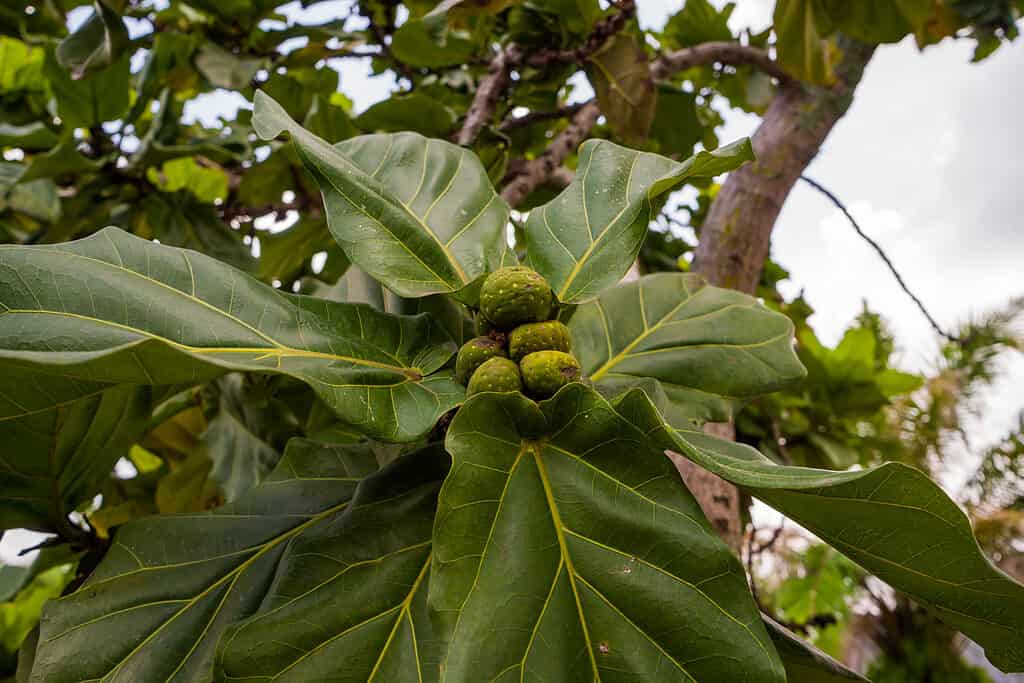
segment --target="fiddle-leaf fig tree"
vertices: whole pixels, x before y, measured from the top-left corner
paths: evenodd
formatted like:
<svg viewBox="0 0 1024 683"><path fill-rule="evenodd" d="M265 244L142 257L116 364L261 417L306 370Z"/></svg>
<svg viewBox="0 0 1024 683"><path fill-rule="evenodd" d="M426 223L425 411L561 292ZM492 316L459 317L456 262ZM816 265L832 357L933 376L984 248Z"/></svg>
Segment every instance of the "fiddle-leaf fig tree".
<svg viewBox="0 0 1024 683"><path fill-rule="evenodd" d="M472 150L408 132L359 136L334 145L296 123L269 95L256 95L253 127L270 145L292 145L324 196L327 228L350 264L338 284L315 295L283 293L214 258L107 228L79 241L39 246L0 246L0 433L7 436L0 460L0 522L53 531L101 489L114 457L160 424L169 398L231 371L305 390L318 407L304 437L293 436L264 480L214 510L139 517L115 527L96 567L75 590L46 606L37 636L27 640L30 681L607 681L752 682L864 680L761 614L738 559L715 533L666 452L678 453L774 506L983 646L1000 668L1024 671L1024 588L988 563L957 506L919 471L900 465L840 473L776 465L750 448L705 436L702 424L729 419L738 403L798 381L805 372L793 350L793 324L748 296L710 286L687 274L658 274L619 284L640 248L653 210L666 194L690 179L727 172L753 157L747 140L680 162L595 139L584 144L576 179L560 195L531 211L518 244L509 244L509 211Z"/></svg>

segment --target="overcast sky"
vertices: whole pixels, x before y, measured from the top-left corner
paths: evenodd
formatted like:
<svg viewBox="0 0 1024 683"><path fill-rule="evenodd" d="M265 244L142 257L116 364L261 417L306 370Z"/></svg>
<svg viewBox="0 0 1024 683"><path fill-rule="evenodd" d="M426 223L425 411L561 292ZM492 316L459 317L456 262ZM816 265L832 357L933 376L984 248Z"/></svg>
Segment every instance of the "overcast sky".
<svg viewBox="0 0 1024 683"><path fill-rule="evenodd" d="M1019 124L1024 111L1024 39L1001 49L982 64L970 64L970 41L947 41L919 53L912 41L880 48L869 65L849 112L837 125L807 173L834 191L846 202L866 232L879 241L941 324L946 326L1003 304L1011 296L1024 294L1024 143ZM902 292L872 250L858 238L837 210L822 196L805 185L798 185L788 198L774 232L772 256L793 274L783 291L792 295L803 289L817 312L810 322L825 342L833 344L860 310L862 298L891 323L901 349L900 364L911 370L925 370L935 357L938 342L924 319ZM976 429L975 452L1010 429L1024 403L1024 356L1007 357L1004 376L985 399ZM360 111L388 96L395 84L391 76L370 78L366 61L343 60L340 87ZM212 123L219 114L231 117L238 106L248 106L239 95L214 94L187 107L186 115ZM735 27L763 28L769 24L773 0L740 0L732 20ZM646 27L659 28L679 1L638 0L640 21ZM758 118L735 112L727 114L723 142L754 133ZM330 19L322 4L303 11L295 2L288 15L307 23ZM966 451L943 483L954 489L973 458ZM8 560L25 535L7 539L0 548L0 559ZM71 14L76 24L89 13L83 8Z"/></svg>

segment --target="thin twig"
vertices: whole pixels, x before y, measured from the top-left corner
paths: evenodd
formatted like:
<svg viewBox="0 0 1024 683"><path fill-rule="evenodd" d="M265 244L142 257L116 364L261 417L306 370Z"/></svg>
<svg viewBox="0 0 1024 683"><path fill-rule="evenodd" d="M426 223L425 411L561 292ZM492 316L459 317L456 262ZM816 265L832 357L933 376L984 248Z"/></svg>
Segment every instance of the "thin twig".
<svg viewBox="0 0 1024 683"><path fill-rule="evenodd" d="M801 179L824 195L843 213L858 235L871 246L887 266L905 293L910 297L927 320L936 333L952 342L960 342L959 338L945 331L936 321L919 298L912 292L895 266L880 245L863 231L842 201L834 194L820 184L807 176L801 175Z"/></svg>
<svg viewBox="0 0 1024 683"><path fill-rule="evenodd" d="M510 44L496 54L490 63L488 75L480 81L462 127L455 138L458 145L467 146L471 145L483 128L491 120L499 101L509 85L512 64L519 59L520 53L519 48L514 44Z"/></svg>
<svg viewBox="0 0 1024 683"><path fill-rule="evenodd" d="M530 112L520 117L507 119L500 124L498 128L500 132L506 132L528 126L538 122L570 117L576 114L582 107L584 103L576 103L563 106L555 110Z"/></svg>

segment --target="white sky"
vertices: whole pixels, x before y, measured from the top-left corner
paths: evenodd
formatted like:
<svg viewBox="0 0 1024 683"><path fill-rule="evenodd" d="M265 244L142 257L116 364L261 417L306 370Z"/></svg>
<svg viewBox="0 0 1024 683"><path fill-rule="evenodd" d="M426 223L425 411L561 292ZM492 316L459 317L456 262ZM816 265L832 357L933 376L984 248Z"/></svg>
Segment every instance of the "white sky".
<svg viewBox="0 0 1024 683"><path fill-rule="evenodd" d="M970 41L946 41L920 53L911 41L880 48L870 63L849 113L839 122L807 174L830 188L849 206L865 231L881 243L913 289L945 327L1000 305L1013 295L1024 295L1024 212L1024 143L1019 122L1024 106L1024 37L979 64L970 64ZM824 197L800 183L787 200L774 232L772 256L793 274L783 291L791 295L803 289L817 312L810 321L825 343L834 343L861 308L861 298L886 317L897 335L903 368L926 370L937 349L934 333L879 260ZM1010 429L1024 404L1024 355L1007 357L1003 377L984 400L972 446L975 452ZM339 64L341 90L353 100L357 112L387 97L395 85L392 77L368 77L368 60L345 60ZM230 116L244 100L224 94L208 95L186 109L186 115L212 123L219 114ZM769 24L773 0L740 0L731 20L735 27L762 28ZM680 0L639 0L639 18L644 27L658 28ZM720 139L724 142L753 133L758 117L729 112ZM331 18L320 5L304 11L294 2L288 14L307 24ZM966 450L943 482L955 489L972 459ZM0 560L9 561L26 536L8 537L0 546Z"/></svg>

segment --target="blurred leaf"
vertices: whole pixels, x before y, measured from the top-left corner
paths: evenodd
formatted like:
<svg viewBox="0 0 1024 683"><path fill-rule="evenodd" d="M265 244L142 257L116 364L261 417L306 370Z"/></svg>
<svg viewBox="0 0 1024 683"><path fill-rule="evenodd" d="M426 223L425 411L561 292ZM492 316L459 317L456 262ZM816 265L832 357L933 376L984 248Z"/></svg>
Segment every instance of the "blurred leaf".
<svg viewBox="0 0 1024 683"><path fill-rule="evenodd" d="M0 424L0 443L5 443L5 455L0 457L6 473L0 480L0 529L20 527L46 531L63 528L67 524L65 516L97 493L116 462L146 429L154 394L151 388L123 385L54 406L31 410L16 407L6 390L0 400L6 408ZM32 383L31 374L14 368L4 368L4 389ZM17 401L23 406L30 403L30 398L19 392Z"/></svg>
<svg viewBox="0 0 1024 683"><path fill-rule="evenodd" d="M147 172L148 180L165 192L187 191L203 203L210 203L225 199L228 192L228 176L222 169L205 162L201 165L195 157L181 157L163 162L159 170L150 167Z"/></svg>
<svg viewBox="0 0 1024 683"><path fill-rule="evenodd" d="M17 147L25 150L48 149L56 145L59 139L57 135L41 121L37 121L21 126L13 125L8 123L0 122L0 147Z"/></svg>
<svg viewBox="0 0 1024 683"><path fill-rule="evenodd" d="M77 175L97 172L108 162L108 158L91 159L83 155L78 149L78 143L71 138L58 144L45 154L34 156L25 172L18 181L25 182L41 178L63 178L70 175Z"/></svg>
<svg viewBox="0 0 1024 683"><path fill-rule="evenodd" d="M197 203L189 193L171 194L151 193L141 201L141 219L146 226L137 232L160 240L163 244L193 249L244 270L252 270L256 264L247 246L243 244L241 235L220 219L212 205Z"/></svg>
<svg viewBox="0 0 1024 683"><path fill-rule="evenodd" d="M454 129L457 117L453 110L429 97L414 93L410 95L395 96L374 105L354 119L354 124L360 129L371 132L396 132L409 130L417 132L427 137L444 138Z"/></svg>
<svg viewBox="0 0 1024 683"><path fill-rule="evenodd" d="M59 596L64 587L73 576L70 566L65 565L51 568L38 575L11 600L0 604L0 649L10 654L16 653L27 635L38 623L43 606L47 601Z"/></svg>
<svg viewBox="0 0 1024 683"><path fill-rule="evenodd" d="M128 32L119 14L109 7L104 0L93 0L93 13L74 32L59 43L56 49L56 57L61 66L70 71L72 79L79 80L112 64L124 53L130 43Z"/></svg>
<svg viewBox="0 0 1024 683"><path fill-rule="evenodd" d="M695 95L672 86L663 84L658 86L658 90L654 115L649 133L649 139L657 145L656 151L660 154L680 158L687 158L691 155L696 144L702 140L703 128L697 114Z"/></svg>
<svg viewBox="0 0 1024 683"><path fill-rule="evenodd" d="M702 43L718 41L733 41L734 37L728 25L728 21L735 7L736 2L727 2L719 12L708 0L685 0L682 9L670 16L663 31L663 36L671 42L672 47L677 48L688 47Z"/></svg>
<svg viewBox="0 0 1024 683"><path fill-rule="evenodd" d="M924 378L918 375L907 373L892 369L886 369L875 376L875 382L881 393L887 397L892 397L907 394L915 391L924 385Z"/></svg>
<svg viewBox="0 0 1024 683"><path fill-rule="evenodd" d="M241 90L251 86L256 73L264 65L264 60L260 59L239 57L211 42L201 45L195 59L195 64L199 71L213 86L230 90Z"/></svg>
<svg viewBox="0 0 1024 683"><path fill-rule="evenodd" d="M44 50L39 47L32 47L17 39L4 36L0 36L0 91L7 93L29 88L40 88L44 86L39 77L44 60Z"/></svg>
<svg viewBox="0 0 1024 683"><path fill-rule="evenodd" d="M225 502L217 486L210 476L213 464L208 456L201 450L190 453L184 460L174 462L170 467L170 472L160 480L156 492L155 500L159 514L169 514L199 512L211 509Z"/></svg>
<svg viewBox="0 0 1024 683"><path fill-rule="evenodd" d="M778 38L776 46L777 58L780 65L796 79L816 84L826 84L832 82L833 74L827 39L834 29L825 4L828 0L777 0L774 12L774 26Z"/></svg>
<svg viewBox="0 0 1024 683"><path fill-rule="evenodd" d="M654 117L657 97L646 54L639 38L630 32L619 32L588 59L586 70L601 109L613 131L627 141L637 142L646 138Z"/></svg>
<svg viewBox="0 0 1024 683"><path fill-rule="evenodd" d="M331 103L325 94L316 94L313 99L309 112L303 122L303 126L312 133L333 144L358 135L359 131L348 114L342 107Z"/></svg>
<svg viewBox="0 0 1024 683"><path fill-rule="evenodd" d="M425 24L423 19L410 19L400 26L394 34L390 48L396 59L411 66L436 69L465 64L470 60L476 51L476 45L471 41L453 32L445 31L441 38Z"/></svg>
<svg viewBox="0 0 1024 683"><path fill-rule="evenodd" d="M127 111L129 104L130 55L126 53L114 63L79 80L73 80L70 75L58 62L52 51L47 51L44 69L55 97L57 112L65 126L72 128L87 128L120 118Z"/></svg>
<svg viewBox="0 0 1024 683"><path fill-rule="evenodd" d="M287 424L281 411L246 384L242 374L232 373L213 382L217 397L216 411L201 439L212 466L211 476L220 486L226 501L233 502L260 483L277 464L282 455L274 445L274 441L285 442L290 435L299 435L293 425Z"/></svg>
<svg viewBox="0 0 1024 683"><path fill-rule="evenodd" d="M260 246L259 272L260 278L266 281L278 280L284 283L289 283L300 276L314 253L329 250L336 245L323 218L300 219L294 226L278 233L264 233L259 236Z"/></svg>
<svg viewBox="0 0 1024 683"><path fill-rule="evenodd" d="M869 683L866 679L823 652L807 643L767 616L762 615L773 643L786 668L787 680L793 683L842 683L846 681L859 681L863 683Z"/></svg>

